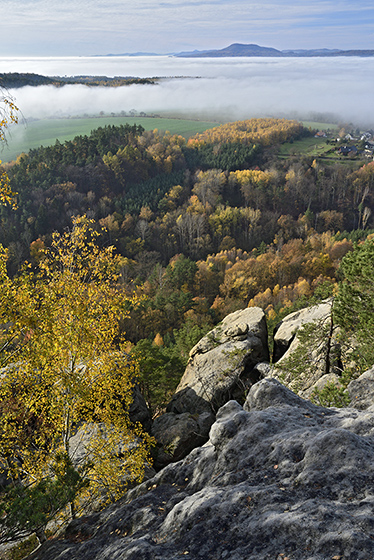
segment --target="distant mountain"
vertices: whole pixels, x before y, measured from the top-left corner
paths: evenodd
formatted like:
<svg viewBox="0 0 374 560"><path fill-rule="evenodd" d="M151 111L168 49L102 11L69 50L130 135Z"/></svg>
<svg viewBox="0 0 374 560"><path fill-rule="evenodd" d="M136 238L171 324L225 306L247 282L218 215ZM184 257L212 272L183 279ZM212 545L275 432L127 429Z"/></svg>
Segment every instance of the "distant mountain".
<svg viewBox="0 0 374 560"><path fill-rule="evenodd" d="M264 47L254 44L243 44L235 43L227 47L219 50L196 51L180 53L175 56L184 57L224 57L255 56L262 57L260 56L276 57L283 56L282 52L274 48Z"/></svg>
<svg viewBox="0 0 374 560"><path fill-rule="evenodd" d="M104 55L96 55L94 56L101 57L109 57L128 56L134 56L132 57L141 56L148 56L146 57L153 56L161 56L157 53L151 52L137 52L135 53L125 53L115 54L111 53Z"/></svg>
<svg viewBox="0 0 374 560"><path fill-rule="evenodd" d="M338 53L343 52L338 49L328 49L325 48L321 49L315 49L311 50L303 49L287 50L283 50L282 53L285 54L293 56L297 55L300 56L310 56L310 53L312 53L316 56L335 56L337 52Z"/></svg>
<svg viewBox="0 0 374 560"><path fill-rule="evenodd" d="M365 57L374 56L374 50L355 50L323 49L313 49L307 50L303 49L293 50L285 50L281 51L270 47L264 47L254 44L246 44L234 43L227 47L219 50L213 50L185 52L178 53L174 56L187 58L198 57L285 57L325 57L348 56L361 56Z"/></svg>
<svg viewBox="0 0 374 560"><path fill-rule="evenodd" d="M352 56L369 57L374 56L374 50L364 50L354 49L350 50L328 49L315 49L311 50L299 50L291 51L293 50L282 51L282 56L289 57L330 57L345 56L343 57Z"/></svg>

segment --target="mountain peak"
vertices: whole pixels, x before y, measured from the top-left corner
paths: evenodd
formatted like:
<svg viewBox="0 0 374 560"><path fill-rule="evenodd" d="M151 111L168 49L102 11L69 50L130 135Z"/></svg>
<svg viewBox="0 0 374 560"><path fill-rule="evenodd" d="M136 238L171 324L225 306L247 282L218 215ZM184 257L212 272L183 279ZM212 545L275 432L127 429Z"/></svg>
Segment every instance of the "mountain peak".
<svg viewBox="0 0 374 560"><path fill-rule="evenodd" d="M220 50L197 51L182 53L180 53L176 56L189 57L222 57L229 56L227 57L238 56L282 56L281 51L270 47L263 47L256 44L248 44L234 43Z"/></svg>

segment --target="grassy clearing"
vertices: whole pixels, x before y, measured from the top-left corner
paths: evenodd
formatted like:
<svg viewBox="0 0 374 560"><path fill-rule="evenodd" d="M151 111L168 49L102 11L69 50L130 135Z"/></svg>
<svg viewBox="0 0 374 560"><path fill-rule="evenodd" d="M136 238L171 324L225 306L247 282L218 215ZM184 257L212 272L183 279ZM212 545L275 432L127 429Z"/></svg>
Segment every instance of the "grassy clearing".
<svg viewBox="0 0 374 560"><path fill-rule="evenodd" d="M307 128L310 128L320 130L338 130L338 128L336 124L320 122L306 121L302 121L303 126Z"/></svg>
<svg viewBox="0 0 374 560"><path fill-rule="evenodd" d="M279 157L284 158L294 155L306 155L316 157L320 157L325 155L328 151L332 149L332 145L327 143L325 138L319 138L309 137L298 140L291 143L285 143L281 145L278 153Z"/></svg>
<svg viewBox="0 0 374 560"><path fill-rule="evenodd" d="M324 138L313 138L306 138L290 143L286 143L281 145L278 152L279 159L286 159L293 156L306 156L313 157L313 159L321 159L326 165L337 163L350 166L351 167L360 167L366 161L361 158L356 156L354 158L342 156L335 151L337 147L335 144L328 144Z"/></svg>
<svg viewBox="0 0 374 560"><path fill-rule="evenodd" d="M141 125L147 130L152 130L156 129L182 135L186 138L221 124L216 122L156 117L94 117L90 118L48 119L35 121L25 124L19 124L12 128L8 141L8 145L0 153L0 158L4 163L14 160L19 154L41 146L53 145L57 139L62 143L79 135L89 135L92 130L109 125L118 125L127 123Z"/></svg>

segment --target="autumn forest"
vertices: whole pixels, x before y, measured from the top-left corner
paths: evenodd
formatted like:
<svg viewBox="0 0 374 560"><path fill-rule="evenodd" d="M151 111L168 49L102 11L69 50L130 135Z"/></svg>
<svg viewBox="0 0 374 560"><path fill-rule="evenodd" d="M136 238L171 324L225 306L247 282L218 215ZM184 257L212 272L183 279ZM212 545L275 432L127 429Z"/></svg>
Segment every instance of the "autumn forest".
<svg viewBox="0 0 374 560"><path fill-rule="evenodd" d="M240 121L222 125L189 138L128 125L103 127L69 141L35 149L0 167L0 197L1 355L0 411L2 416L0 475L8 477L3 484L0 544L36 534L40 542L45 541L48 522L57 517L60 524L122 496L127 484L142 481L146 464L152 464L156 447L145 426L129 418L135 390L142 392L150 418L162 414L184 372L191 348L229 313L250 306L259 306L266 312L270 346L273 327L290 312L336 294L343 269L358 277L348 260L363 259L370 270L372 244L359 244L374 235L374 163L352 158L331 160L303 155L282 156L280 146L312 137L317 132L295 121L269 118ZM74 458L74 443L89 435L90 442L79 462ZM366 307L361 315L366 326ZM355 312L349 326L357 322Z"/></svg>
<svg viewBox="0 0 374 560"><path fill-rule="evenodd" d="M355 242L373 232L374 223L371 213L374 207L374 164L348 159L332 163L306 156L278 157L279 145L312 135L317 132L295 121L268 118L234 122L211 129L186 141L182 136L144 130L139 126L109 126L61 144L30 151L4 167L13 192L17 192L17 209L1 206L0 241L8 250L8 272L14 276L26 260L36 267L55 230L62 232L71 227L73 217L84 215L93 220L101 247L113 246L120 260L121 285L127 297L137 296L137 305L129 306L129 315L124 324L126 335L146 372L151 360L156 360L166 386L154 396L145 373L142 390L149 393L148 403L155 413L161 407L167 394L175 387L186 363L189 349L209 329L232 311L251 305L264 308L271 326L292 309L334 292L339 264L344 255L352 249Z"/></svg>

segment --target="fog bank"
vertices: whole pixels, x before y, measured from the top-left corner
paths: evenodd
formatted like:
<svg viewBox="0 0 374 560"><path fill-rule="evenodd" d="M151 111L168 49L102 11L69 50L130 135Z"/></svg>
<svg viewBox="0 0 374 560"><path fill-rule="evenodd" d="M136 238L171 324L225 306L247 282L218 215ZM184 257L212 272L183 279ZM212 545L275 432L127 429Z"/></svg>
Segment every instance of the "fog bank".
<svg viewBox="0 0 374 560"><path fill-rule="evenodd" d="M32 71L52 75L63 75L65 70L73 70L72 74L112 75L148 77L155 76L187 76L183 78L165 78L156 85L134 85L118 88L104 88L70 85L59 88L44 86L36 88L26 87L11 91L25 118L39 118L55 116L69 116L98 114L102 111L107 114L133 110L150 114L160 114L165 113L231 120L249 118L256 116L283 116L307 119L313 114L322 113L328 118L332 114L338 119L366 126L372 125L374 121L372 95L374 80L374 58L335 58L283 59L260 58L204 59L178 59L170 57L116 57L107 59L49 59L45 61L23 60L23 71Z"/></svg>

